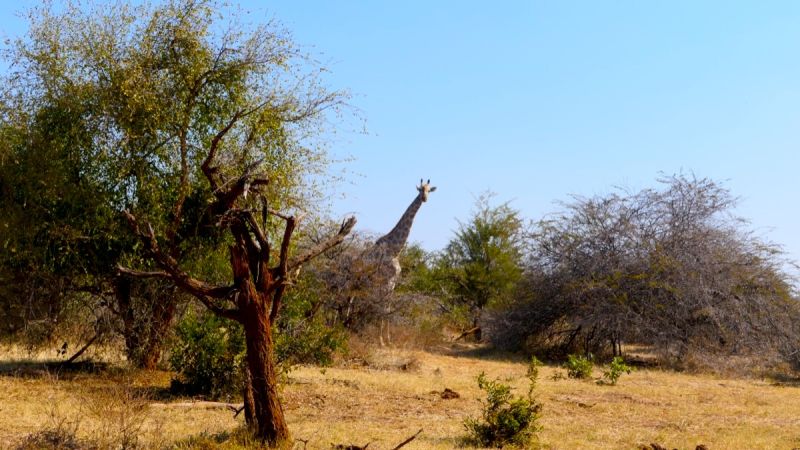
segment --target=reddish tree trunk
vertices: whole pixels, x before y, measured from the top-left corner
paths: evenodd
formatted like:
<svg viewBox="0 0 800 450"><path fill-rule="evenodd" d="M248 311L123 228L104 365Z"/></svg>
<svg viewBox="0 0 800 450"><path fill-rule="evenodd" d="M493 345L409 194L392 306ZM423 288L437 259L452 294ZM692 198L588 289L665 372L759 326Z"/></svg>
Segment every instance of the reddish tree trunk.
<svg viewBox="0 0 800 450"><path fill-rule="evenodd" d="M124 276L119 276L115 281L115 295L117 302L117 308L122 319L124 335L128 360L136 366L140 368L151 370L155 369L161 357L166 338L175 315L177 304L177 299L172 289L161 292L154 300L151 307L146 307L140 304L136 306L133 300L133 280Z"/></svg>
<svg viewBox="0 0 800 450"><path fill-rule="evenodd" d="M241 321L244 327L246 340L246 353L249 387L245 387L244 395L246 419L248 409L252 409L256 435L260 439L272 445L278 445L290 441L290 434L279 399L277 389L278 383L273 354L274 353L270 317L272 302L269 295L258 291L251 280L250 261L245 246L232 246L231 251L231 263L236 284L239 288L238 299ZM270 294L281 290L273 284L268 272L263 270L258 288Z"/></svg>
<svg viewBox="0 0 800 450"><path fill-rule="evenodd" d="M250 374L250 382L257 433L260 438L274 444L289 440L290 436L278 395L277 388L278 384L273 355L273 343L269 315L262 302L253 302L253 308L244 314L245 321L244 325L247 344L247 363Z"/></svg>
<svg viewBox="0 0 800 450"><path fill-rule="evenodd" d="M174 293L171 292L162 298L154 305L153 318L153 322L150 326L145 328L144 332L146 335L146 344L141 347L140 367L146 369L151 370L156 369L161 357L167 337L175 315L177 303Z"/></svg>

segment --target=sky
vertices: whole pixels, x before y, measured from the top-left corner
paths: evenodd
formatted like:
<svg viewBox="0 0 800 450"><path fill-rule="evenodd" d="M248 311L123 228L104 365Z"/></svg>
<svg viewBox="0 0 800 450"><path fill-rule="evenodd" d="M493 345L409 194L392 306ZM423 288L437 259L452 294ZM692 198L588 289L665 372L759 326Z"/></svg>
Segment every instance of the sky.
<svg viewBox="0 0 800 450"><path fill-rule="evenodd" d="M410 239L433 251L444 247L461 220L467 220L477 196L488 190L534 221L560 209L557 203L575 195L590 196L610 193L616 185L636 189L655 186L659 174L690 173L719 181L741 200L736 212L751 221L752 228L765 239L783 245L791 258L800 260L799 208L800 184L800 2L675 1L665 2L619 1L482 1L330 2L332 1L239 1L252 18L276 18L291 31L296 43L316 56L329 70L327 85L352 92L351 105L365 121L365 134L359 124L344 123L330 149L335 159L353 158L332 168L348 174L331 199L335 216L357 215L359 229L380 234L389 231L415 196L420 177L438 187L416 217ZM1 32L13 36L25 28L13 11L35 2L22 0L0 10Z"/></svg>

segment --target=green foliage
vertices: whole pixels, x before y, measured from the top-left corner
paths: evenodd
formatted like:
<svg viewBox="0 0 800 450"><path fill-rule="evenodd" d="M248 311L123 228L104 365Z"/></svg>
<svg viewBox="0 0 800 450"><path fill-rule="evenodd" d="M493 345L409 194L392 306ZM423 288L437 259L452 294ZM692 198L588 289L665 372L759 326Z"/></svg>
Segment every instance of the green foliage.
<svg viewBox="0 0 800 450"><path fill-rule="evenodd" d="M291 291L284 296L284 307L274 334L276 359L278 363L284 366L301 363L308 363L322 365L330 365L333 361L334 354L345 349L347 342L347 334L344 329L338 326L328 326L325 322L323 317L315 314L315 310L320 307L319 289L323 288L318 280L306 276L301 278Z"/></svg>
<svg viewBox="0 0 800 450"><path fill-rule="evenodd" d="M609 366L608 370L603 373L603 377L606 379L608 384L612 385L616 385L618 380L624 372L630 374L633 368L625 364L624 359L619 356L613 358Z"/></svg>
<svg viewBox="0 0 800 450"><path fill-rule="evenodd" d="M573 355L569 355L566 364L567 374L569 378L582 379L587 379L591 377L593 368L592 358L574 354Z"/></svg>
<svg viewBox="0 0 800 450"><path fill-rule="evenodd" d="M481 446L499 448L509 444L518 445L527 445L541 428L537 423L540 416L542 405L535 400L534 393L541 363L538 359L533 357L528 372L529 388L527 397L513 397L510 386L501 383L497 380L487 380L485 373L481 373L478 378L478 385L487 395L483 408L481 419L467 418L463 424L468 431L470 439Z"/></svg>
<svg viewBox="0 0 800 450"><path fill-rule="evenodd" d="M540 368L544 365L536 356L532 356L527 371L527 375L530 381L530 389L533 390L538 380Z"/></svg>
<svg viewBox="0 0 800 450"><path fill-rule="evenodd" d="M506 203L496 206L491 205L492 194L484 194L476 200L475 212L467 222L461 222L455 236L432 265L430 277L434 280L432 294L440 296L444 294L452 309L463 305L469 310L474 323L479 312L488 306L498 306L508 303L522 275L521 263L523 251L523 222L518 213Z"/></svg>
<svg viewBox="0 0 800 450"><path fill-rule="evenodd" d="M209 313L199 314L189 313L179 323L176 330L176 342L172 349L170 364L179 377L172 382L173 390L191 395L202 395L214 399L224 398L240 393L243 385L243 375L242 366L245 348L244 334L241 325Z"/></svg>
<svg viewBox="0 0 800 450"><path fill-rule="evenodd" d="M192 395L201 395L218 398L237 393L241 386L245 347L244 332L238 323L204 312L200 314L191 313L186 315L177 326L175 343L170 359L171 368L179 375L173 383L174 389ZM315 280L304 277L284 298L284 308L277 325L273 330L276 363L284 370L294 364L303 363L330 365L336 352L346 349L347 335L341 328L327 326L322 318L313 317L312 312L316 304Z"/></svg>

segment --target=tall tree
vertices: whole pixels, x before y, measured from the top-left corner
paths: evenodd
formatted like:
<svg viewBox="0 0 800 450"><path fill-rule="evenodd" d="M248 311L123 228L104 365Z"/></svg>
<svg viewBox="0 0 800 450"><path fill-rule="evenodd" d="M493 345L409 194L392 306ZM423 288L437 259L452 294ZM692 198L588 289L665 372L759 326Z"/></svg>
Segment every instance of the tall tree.
<svg viewBox="0 0 800 450"><path fill-rule="evenodd" d="M523 253L524 224L517 211L506 202L496 206L491 204L492 194L482 194L476 201L475 210L467 222L460 222L454 238L449 242L434 267L434 275L443 283L449 302L453 305L467 308L474 326L477 326L481 311L488 306L504 303L509 299L522 274L521 261Z"/></svg>
<svg viewBox="0 0 800 450"><path fill-rule="evenodd" d="M117 271L127 277L165 279L197 299L214 313L243 323L247 340L248 383L245 389L245 415L261 439L275 444L290 437L277 394L271 329L280 313L282 298L295 271L308 260L339 243L352 228L356 219L347 219L336 234L292 258L292 238L298 223L297 216L281 212L299 206L310 174L324 167L325 153L314 137L327 118L326 111L342 106L343 93L326 90L315 76L321 72L293 46L287 32L272 24L250 27L233 19L221 21L220 6L211 1L174 0L155 7L120 4L78 7L70 3L61 13L47 6L32 11L30 36L17 42L11 56L17 70L7 80L11 86L3 99L8 122L23 123L36 112L77 91L82 93L78 118L87 137L79 153L79 170L108 186L111 209L121 215L140 243L141 253L125 254ZM203 267L195 263L227 246L229 272L204 274ZM198 274L211 276L207 281L198 280Z"/></svg>

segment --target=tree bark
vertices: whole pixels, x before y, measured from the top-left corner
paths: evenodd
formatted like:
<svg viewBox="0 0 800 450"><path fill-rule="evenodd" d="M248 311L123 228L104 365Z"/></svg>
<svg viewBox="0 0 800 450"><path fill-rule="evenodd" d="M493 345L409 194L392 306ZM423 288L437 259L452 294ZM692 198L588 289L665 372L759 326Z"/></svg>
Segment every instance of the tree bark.
<svg viewBox="0 0 800 450"><path fill-rule="evenodd" d="M252 310L244 314L245 318L244 326L247 343L247 364L250 375L250 385L252 390L253 410L256 421L256 433L258 437L273 446L289 440L290 436L278 395L277 388L278 384L276 370L273 355L273 344L271 328L265 303L256 300L253 304Z"/></svg>
<svg viewBox="0 0 800 450"><path fill-rule="evenodd" d="M134 280L124 275L119 275L115 281L115 294L118 311L123 323L123 332L128 360L137 367L149 370L155 369L161 357L166 337L174 318L177 306L177 300L173 289L167 289L157 293L147 293L153 296L151 305L143 305L141 301L137 305L134 301Z"/></svg>
<svg viewBox="0 0 800 450"><path fill-rule="evenodd" d="M258 290L252 281L251 272L251 261L246 248L241 241L230 249L232 266L235 283L239 289L237 301L246 339L246 359L249 382L244 391L245 414L247 420L248 408L253 414L256 437L272 446L280 445L290 440L290 435L277 390L278 382L274 359L274 348L270 317L273 302L278 301L269 295L281 291L267 270L262 271L258 285L262 293Z"/></svg>
<svg viewBox="0 0 800 450"><path fill-rule="evenodd" d="M244 403L243 407L245 419L245 422L248 428L255 430L256 426L255 413L255 403L250 373L247 363L243 369L245 373L243 391L243 399Z"/></svg>

